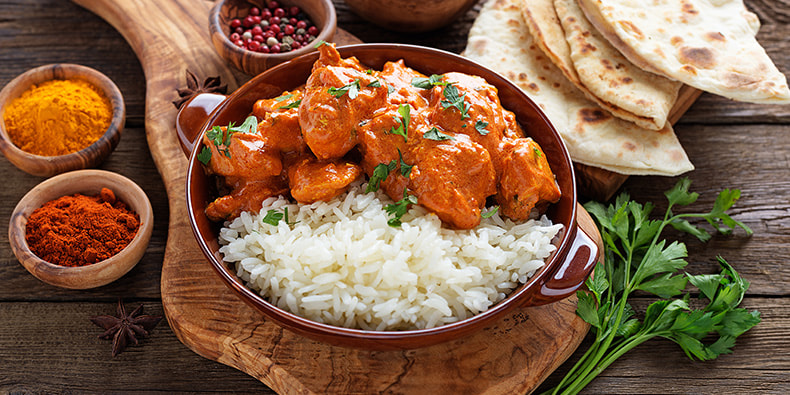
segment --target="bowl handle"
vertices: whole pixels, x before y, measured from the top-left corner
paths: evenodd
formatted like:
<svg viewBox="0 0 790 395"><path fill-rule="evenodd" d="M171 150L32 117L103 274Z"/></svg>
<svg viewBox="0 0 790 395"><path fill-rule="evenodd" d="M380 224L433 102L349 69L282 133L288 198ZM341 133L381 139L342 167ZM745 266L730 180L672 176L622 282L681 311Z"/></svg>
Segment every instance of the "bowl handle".
<svg viewBox="0 0 790 395"><path fill-rule="evenodd" d="M185 103L178 112L176 120L176 131L180 145L186 156L189 156L195 145L196 141L199 137L203 127L209 116L228 96L211 93L200 93Z"/></svg>
<svg viewBox="0 0 790 395"><path fill-rule="evenodd" d="M577 227L574 239L561 265L552 273L545 277L542 284L528 300L521 306L536 306L556 302L569 296L582 286L598 259L599 255L599 248L596 242L582 229Z"/></svg>

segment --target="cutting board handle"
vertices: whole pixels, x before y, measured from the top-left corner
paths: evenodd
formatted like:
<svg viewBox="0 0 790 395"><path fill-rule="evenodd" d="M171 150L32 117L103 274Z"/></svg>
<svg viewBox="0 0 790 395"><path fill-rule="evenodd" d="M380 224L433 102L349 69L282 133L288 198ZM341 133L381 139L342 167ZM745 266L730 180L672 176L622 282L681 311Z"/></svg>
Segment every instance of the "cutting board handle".
<svg viewBox="0 0 790 395"><path fill-rule="evenodd" d="M185 103L178 112L176 120L176 131L180 145L185 154L188 158L200 136L206 122L210 114L228 97L224 95L211 93L202 93L197 95Z"/></svg>

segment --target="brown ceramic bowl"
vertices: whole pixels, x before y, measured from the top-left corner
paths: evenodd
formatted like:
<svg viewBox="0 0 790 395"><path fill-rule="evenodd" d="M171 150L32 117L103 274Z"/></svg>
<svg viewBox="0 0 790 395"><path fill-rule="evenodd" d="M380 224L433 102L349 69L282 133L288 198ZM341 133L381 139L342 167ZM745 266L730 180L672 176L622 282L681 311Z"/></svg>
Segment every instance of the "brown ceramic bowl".
<svg viewBox="0 0 790 395"><path fill-rule="evenodd" d="M546 213L554 223L563 223L564 229L554 242L558 250L547 260L547 264L525 284L519 287L505 299L479 315L450 324L432 329L378 332L343 328L311 321L278 308L245 286L235 273L235 269L222 261L218 241L218 224L210 222L204 213L208 202L213 199L209 191L210 182L197 158L201 145L194 146L189 157L187 181L187 203L189 219L196 238L204 253L220 277L240 298L272 320L285 327L309 337L337 345L373 349L406 349L426 346L458 338L485 327L505 315L514 308L540 305L560 300L570 295L582 285L598 256L598 247L584 232L577 229L576 218L576 189L572 164L561 138L537 105L517 87L502 76L470 60L448 52L424 47L394 44L362 44L337 48L343 57L356 56L363 64L379 70L386 61L404 59L407 65L428 75L456 71L481 76L498 88L501 101L504 107L514 112L527 133L542 146L556 175L562 194L561 201L550 206ZM292 90L305 82L318 55L314 52L273 68L251 80L224 100L215 96L199 102L198 108L189 110L190 102L180 113L178 133L187 134L181 140L194 140L215 125L227 125L230 121L241 122L249 114L256 99L279 96L284 90ZM202 122L183 119L207 113L212 101L216 107L197 131L187 127Z"/></svg>
<svg viewBox="0 0 790 395"><path fill-rule="evenodd" d="M123 97L117 86L107 77L98 71L88 67L74 64L49 64L32 69L15 78L0 91L0 149L8 160L21 170L33 175L46 177L73 170L96 167L104 161L115 148L120 140L125 121L125 109ZM65 79L80 79L85 80L97 87L110 101L113 113L111 123L102 137L91 145L77 152L59 156L39 156L22 150L13 144L7 133L3 115L8 105L33 85L52 80L63 80Z"/></svg>
<svg viewBox="0 0 790 395"><path fill-rule="evenodd" d="M89 169L69 172L47 179L29 191L18 203L11 216L8 236L13 251L18 260L29 272L42 281L59 287L71 289L85 289L98 287L116 280L132 269L144 255L153 230L153 211L146 194L137 184L122 175L104 170ZM96 195L104 187L111 189L118 199L126 203L128 207L139 215L140 226L132 242L117 254L103 261L80 267L69 267L54 264L41 259L31 251L25 239L26 226L31 213L45 203L63 196L79 193L86 195Z"/></svg>
<svg viewBox="0 0 790 395"><path fill-rule="evenodd" d="M387 29L401 32L410 33L424 32L437 29L450 23L465 13L475 4L478 0L445 0L439 1L409 0L386 0L382 1L372 0L344 0L351 10L365 19Z"/></svg>
<svg viewBox="0 0 790 395"><path fill-rule="evenodd" d="M331 0L290 0L278 1L283 7L299 6L319 29L319 33L313 43L298 49L283 53L264 53L251 51L237 46L229 38L230 29L229 24L232 19L245 17L251 7L261 7L266 0L219 0L212 8L209 15L209 26L213 44L220 56L238 69L249 75L256 75L273 66L307 53L315 51L314 44L321 40L329 42L333 39L336 31L336 15L334 6Z"/></svg>

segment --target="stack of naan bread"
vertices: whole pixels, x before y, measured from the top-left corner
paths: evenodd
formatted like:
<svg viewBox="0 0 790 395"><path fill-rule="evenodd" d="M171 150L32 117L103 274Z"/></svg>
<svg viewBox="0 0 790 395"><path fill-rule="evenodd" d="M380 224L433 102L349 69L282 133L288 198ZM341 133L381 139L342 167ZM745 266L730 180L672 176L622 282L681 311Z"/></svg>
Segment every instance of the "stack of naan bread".
<svg viewBox="0 0 790 395"><path fill-rule="evenodd" d="M544 111L563 138L574 161L626 175L676 175L690 171L693 167L667 119L683 84L737 100L761 103L790 103L790 91L785 77L775 66L755 38L759 25L756 15L746 10L741 0L487 0L471 29L464 55L504 75L523 89Z"/></svg>

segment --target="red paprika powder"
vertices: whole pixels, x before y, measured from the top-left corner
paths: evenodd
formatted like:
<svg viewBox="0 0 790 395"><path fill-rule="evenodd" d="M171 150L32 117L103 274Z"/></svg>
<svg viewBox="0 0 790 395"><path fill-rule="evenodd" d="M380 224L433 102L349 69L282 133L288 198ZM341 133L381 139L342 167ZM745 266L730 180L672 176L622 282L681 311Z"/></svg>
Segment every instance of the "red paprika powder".
<svg viewBox="0 0 790 395"><path fill-rule="evenodd" d="M51 263L64 266L84 266L105 260L118 253L130 243L136 234L140 224L138 215L127 208L126 204L117 199L111 189L103 188L98 195L90 196L79 194L64 196L46 203L31 214L27 222L25 238L32 252L40 258Z"/></svg>

